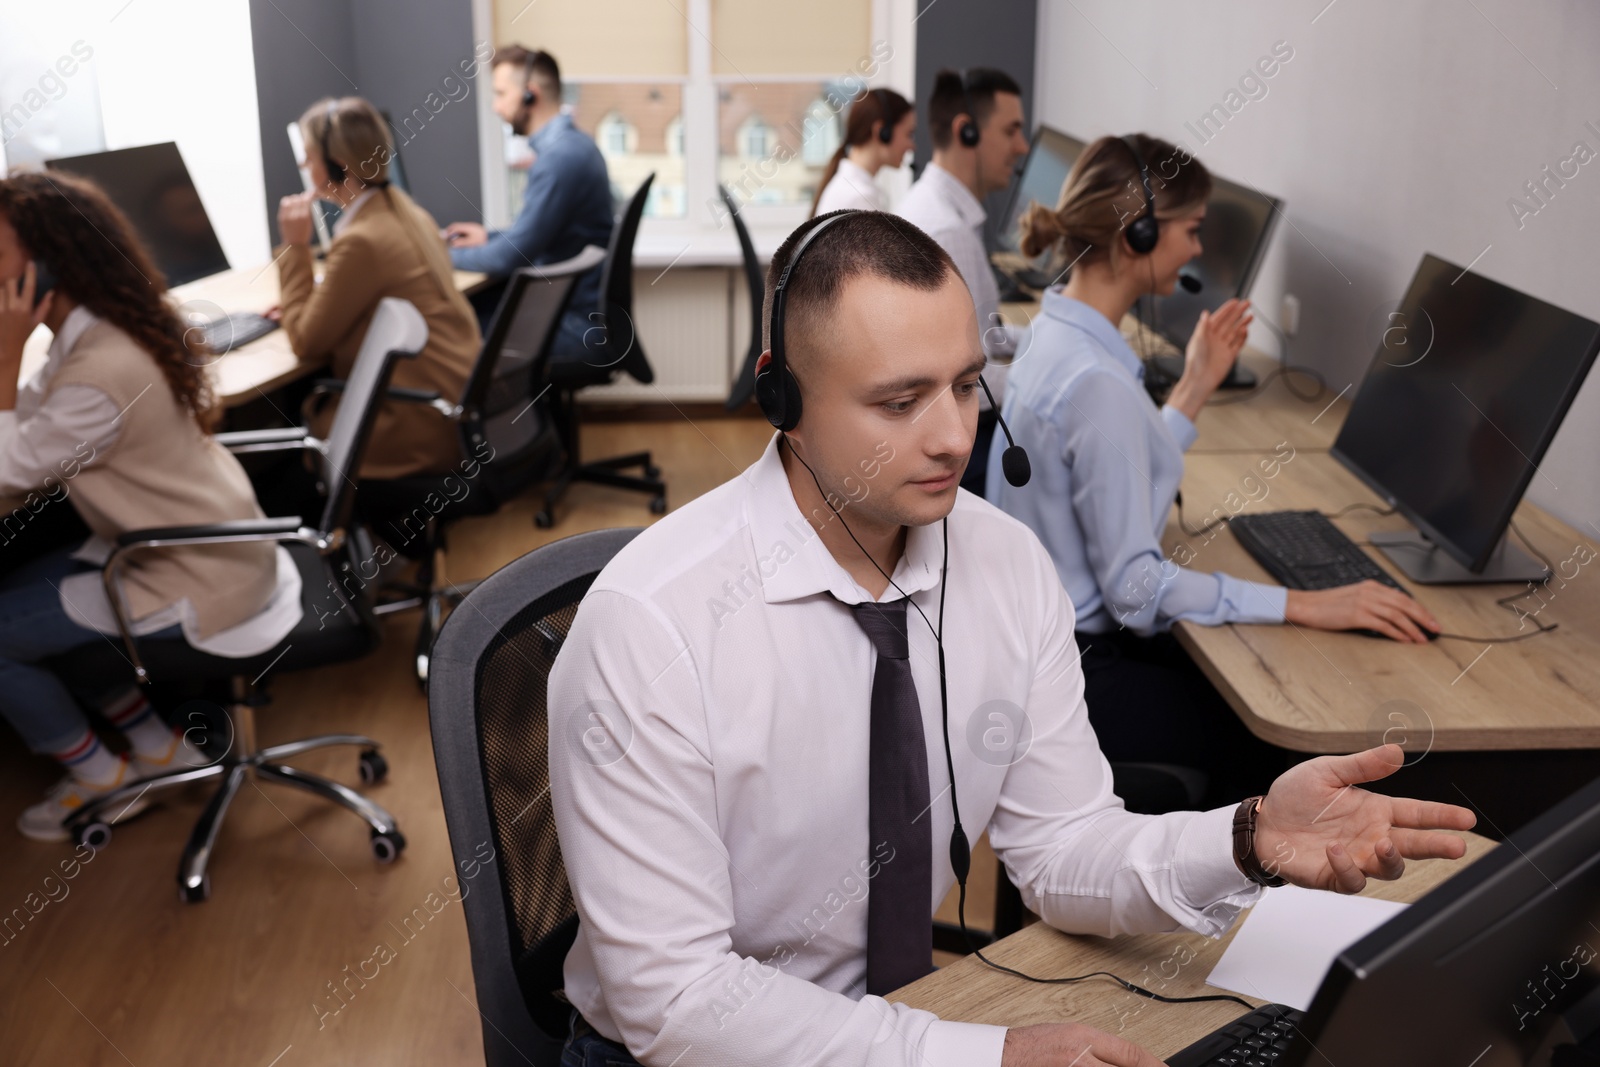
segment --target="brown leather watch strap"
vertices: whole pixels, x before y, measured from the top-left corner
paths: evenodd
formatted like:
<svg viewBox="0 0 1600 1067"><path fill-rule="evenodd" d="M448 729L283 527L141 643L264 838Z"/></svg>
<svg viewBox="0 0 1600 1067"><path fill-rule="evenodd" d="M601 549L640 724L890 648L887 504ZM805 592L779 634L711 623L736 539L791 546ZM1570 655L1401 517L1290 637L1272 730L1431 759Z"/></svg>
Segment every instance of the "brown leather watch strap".
<svg viewBox="0 0 1600 1067"><path fill-rule="evenodd" d="M1239 806L1233 818L1233 854L1236 864L1247 879L1257 885L1268 887L1284 886L1287 880L1277 874L1269 874L1262 866L1256 853L1255 842L1257 815L1264 796L1256 796L1245 799Z"/></svg>

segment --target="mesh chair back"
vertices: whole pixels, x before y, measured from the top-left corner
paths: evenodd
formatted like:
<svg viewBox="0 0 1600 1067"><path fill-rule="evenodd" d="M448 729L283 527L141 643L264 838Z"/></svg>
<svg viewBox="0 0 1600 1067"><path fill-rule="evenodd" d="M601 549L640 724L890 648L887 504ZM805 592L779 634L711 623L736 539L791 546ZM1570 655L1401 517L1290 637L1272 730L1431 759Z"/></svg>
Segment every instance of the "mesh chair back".
<svg viewBox="0 0 1600 1067"><path fill-rule="evenodd" d="M461 881L487 1066L556 1063L570 1008L551 994L562 986L562 966L578 925L556 834L549 794L547 680L580 602L602 568L640 530L610 529L575 535L538 548L490 576L452 613L434 645L429 688L430 722L447 824Z"/></svg>
<svg viewBox="0 0 1600 1067"><path fill-rule="evenodd" d="M426 344L429 330L420 312L408 301L387 296L380 301L366 332L326 438L321 473L328 492L320 529L327 531L345 527L349 522L358 474L376 415L385 395L397 358L414 358Z"/></svg>
<svg viewBox="0 0 1600 1067"><path fill-rule="evenodd" d="M726 411L737 411L754 397L756 364L763 350L762 326L765 295L765 279L748 230L743 221L738 206L725 186L719 185L719 193L733 220L741 251L750 305L751 336L739 375L733 385L725 405Z"/></svg>
<svg viewBox="0 0 1600 1067"><path fill-rule="evenodd" d="M655 176L653 171L645 179L630 199L612 233L602 277L599 310L600 322L604 329L605 358L640 382L648 384L654 380L653 370L638 340L633 313L633 248L649 192ZM590 360L604 366L603 360Z"/></svg>
<svg viewBox="0 0 1600 1067"><path fill-rule="evenodd" d="M496 489L514 489L503 475L517 470L546 444L556 446L546 404L539 403L549 349L580 276L602 264L607 252L596 246L588 246L576 256L560 263L519 269L511 275L492 321L486 341L466 381L461 399L460 427L465 456L480 458L492 447Z"/></svg>

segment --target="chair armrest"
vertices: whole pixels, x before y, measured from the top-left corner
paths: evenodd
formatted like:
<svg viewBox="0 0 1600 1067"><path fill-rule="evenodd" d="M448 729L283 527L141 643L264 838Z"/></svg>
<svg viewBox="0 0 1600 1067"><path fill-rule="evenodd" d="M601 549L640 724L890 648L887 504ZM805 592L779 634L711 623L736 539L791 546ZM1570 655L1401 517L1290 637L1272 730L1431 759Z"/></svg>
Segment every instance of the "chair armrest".
<svg viewBox="0 0 1600 1067"><path fill-rule="evenodd" d="M305 427L285 427L281 428L225 432L214 435L217 442L234 454L276 451L308 450L321 451L322 442L311 435Z"/></svg>
<svg viewBox="0 0 1600 1067"><path fill-rule="evenodd" d="M237 520L211 524L175 527L149 528L124 532L116 538L119 549L145 544L178 541L186 543L223 543L248 540L278 540L284 535L301 533L302 519L298 515L254 520Z"/></svg>
<svg viewBox="0 0 1600 1067"><path fill-rule="evenodd" d="M292 541L306 544L325 554L338 548L345 542L342 530L327 536L318 530L304 527L300 516L291 516L226 522L191 526L151 528L124 532L117 539L117 546L106 561L102 573L104 590L138 682L145 683L150 679L139 654L127 608L116 580L125 557L143 549L192 545Z"/></svg>
<svg viewBox="0 0 1600 1067"><path fill-rule="evenodd" d="M420 404L431 407L449 420L458 418L461 410L459 406L444 399L440 393L434 390L424 390L390 385L385 394L388 399ZM338 379L323 379L314 384L303 405L302 412L306 418L317 408L317 401L328 395L339 394L345 391L346 383Z"/></svg>

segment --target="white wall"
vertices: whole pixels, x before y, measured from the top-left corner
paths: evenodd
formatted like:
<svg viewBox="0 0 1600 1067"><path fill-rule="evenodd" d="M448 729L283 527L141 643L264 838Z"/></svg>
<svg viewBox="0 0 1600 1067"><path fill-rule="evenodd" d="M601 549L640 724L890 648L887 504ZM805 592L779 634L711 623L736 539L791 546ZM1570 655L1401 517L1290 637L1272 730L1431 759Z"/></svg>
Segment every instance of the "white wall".
<svg viewBox="0 0 1600 1067"><path fill-rule="evenodd" d="M54 156L176 140L229 261L236 267L267 262L270 245L260 206L264 195L248 0L75 0L70 4L28 5L7 0L0 8L0 57L5 63L4 87L7 98L46 72L45 66L80 41L94 53L89 63L65 81L65 89L29 120L28 136L37 134ZM103 143L85 144L83 128L97 119ZM27 56L26 65L19 68L16 57Z"/></svg>
<svg viewBox="0 0 1600 1067"><path fill-rule="evenodd" d="M1482 252L1474 271L1600 321L1600 158L1580 168L1536 215L1517 221L1507 203L1548 164L1553 170L1579 140L1600 154L1600 6L1586 0L1552 0L1534 5L1506 0L1333 0L1232 0L1227 4L1185 5L1117 0L1039 0L1037 119L1083 138L1140 130L1183 143L1214 171L1287 200L1287 209L1253 295L1265 314L1278 321L1281 293L1294 292L1303 306L1293 357L1325 372L1334 391L1359 380L1378 345L1373 312L1400 299L1424 251L1465 266ZM1580 528L1600 518L1600 373L1590 375L1541 469L1558 488L1536 478L1528 496ZM1190 128L1278 41L1288 42L1294 56L1204 144ZM1275 347L1264 332L1251 340L1270 351Z"/></svg>

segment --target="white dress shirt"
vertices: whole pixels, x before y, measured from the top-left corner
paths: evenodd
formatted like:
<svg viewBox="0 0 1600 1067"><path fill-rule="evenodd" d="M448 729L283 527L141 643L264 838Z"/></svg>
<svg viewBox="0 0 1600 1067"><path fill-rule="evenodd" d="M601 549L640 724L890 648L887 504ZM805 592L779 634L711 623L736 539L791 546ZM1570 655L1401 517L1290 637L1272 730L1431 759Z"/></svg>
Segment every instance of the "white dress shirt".
<svg viewBox="0 0 1600 1067"><path fill-rule="evenodd" d="M818 216L840 209L873 210L883 210L883 196L873 174L854 162L847 155L842 157L834 175L823 189L815 212Z"/></svg>
<svg viewBox="0 0 1600 1067"><path fill-rule="evenodd" d="M984 243L983 227L987 217L983 206L964 183L931 160L894 212L917 226L939 243L951 257L969 288L977 313L981 342L989 362L983 375L997 403L1002 402L1008 365L1020 346L1025 329L1003 323L999 311L999 291ZM986 397L980 407L988 408Z"/></svg>
<svg viewBox="0 0 1600 1067"><path fill-rule="evenodd" d="M868 839L869 704L876 653L847 606L870 598L829 553L799 510L780 461L775 438L750 469L646 529L603 570L583 602L549 679L552 808L582 924L565 966L565 994L600 1034L625 1043L643 1063L798 1065L848 1063L880 1067L999 1065L1005 1028L951 1022L865 993L866 893L884 853ZM951 743L965 833L972 841L985 831L1029 907L1058 929L1107 935L1179 928L1220 935L1257 894L1231 860L1231 809L1148 817L1125 812L1088 721L1071 605L1040 542L1024 525L962 490L950 517L946 631ZM954 882L946 847L953 825L941 728L937 653L930 627L912 610L908 645L927 746L934 873L925 904L928 919ZM937 525L910 529L893 580L937 622L943 532Z"/></svg>
<svg viewBox="0 0 1600 1067"><path fill-rule="evenodd" d="M87 467L113 447L121 428L121 412L108 394L87 384L68 384L52 391L48 388L64 360L84 333L101 320L81 304L69 313L49 346L47 361L18 391L15 410L0 412L0 496L20 497L58 482L57 504L71 493L70 481L63 476L62 458L90 456L80 464ZM302 618L300 576L292 559L281 545L277 550L277 584L269 603L253 617L203 639L197 638L194 608L186 597L133 621L132 630L137 635L156 633L178 623L190 645L203 652L226 657L249 657L273 648ZM79 626L112 636L120 633L99 570L66 576L59 587L62 610ZM74 553L72 558L102 567L114 546L93 535Z"/></svg>

